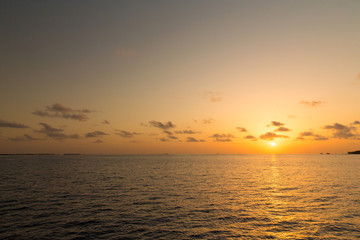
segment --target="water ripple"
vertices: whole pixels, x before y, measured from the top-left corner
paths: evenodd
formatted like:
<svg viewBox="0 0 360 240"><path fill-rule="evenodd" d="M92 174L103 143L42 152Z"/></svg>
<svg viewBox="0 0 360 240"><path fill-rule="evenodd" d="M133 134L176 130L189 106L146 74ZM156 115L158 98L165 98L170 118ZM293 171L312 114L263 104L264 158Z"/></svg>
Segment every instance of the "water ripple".
<svg viewBox="0 0 360 240"><path fill-rule="evenodd" d="M254 155L154 156L81 156L28 156L0 157L0 239L360 239L360 160L357 156L275 155Z"/></svg>

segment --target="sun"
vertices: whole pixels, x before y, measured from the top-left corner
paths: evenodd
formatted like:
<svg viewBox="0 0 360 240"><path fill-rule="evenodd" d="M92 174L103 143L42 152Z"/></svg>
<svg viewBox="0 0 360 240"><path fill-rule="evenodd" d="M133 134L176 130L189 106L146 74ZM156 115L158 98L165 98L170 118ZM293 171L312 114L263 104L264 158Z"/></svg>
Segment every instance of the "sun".
<svg viewBox="0 0 360 240"><path fill-rule="evenodd" d="M276 144L277 143L273 142L268 143L272 146L276 146Z"/></svg>

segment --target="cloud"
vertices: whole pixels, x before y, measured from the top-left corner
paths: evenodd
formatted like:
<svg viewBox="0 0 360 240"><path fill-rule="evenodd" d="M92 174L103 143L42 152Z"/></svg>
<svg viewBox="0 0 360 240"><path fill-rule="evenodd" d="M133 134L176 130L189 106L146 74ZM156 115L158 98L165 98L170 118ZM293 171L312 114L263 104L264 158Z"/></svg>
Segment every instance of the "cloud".
<svg viewBox="0 0 360 240"><path fill-rule="evenodd" d="M237 127L236 129L240 132L247 132L247 129L242 127Z"/></svg>
<svg viewBox="0 0 360 240"><path fill-rule="evenodd" d="M170 139L177 140L175 139L179 139L177 137L172 135L171 135L166 136Z"/></svg>
<svg viewBox="0 0 360 240"><path fill-rule="evenodd" d="M206 118L208 119L203 119L202 123L205 124L210 124L214 122L214 119L210 118Z"/></svg>
<svg viewBox="0 0 360 240"><path fill-rule="evenodd" d="M49 125L45 123L39 123L39 125L43 126L44 131L49 132L61 132L64 130L62 129L54 128Z"/></svg>
<svg viewBox="0 0 360 240"><path fill-rule="evenodd" d="M356 77L356 79L360 80L360 72Z"/></svg>
<svg viewBox="0 0 360 240"><path fill-rule="evenodd" d="M70 119L80 121L84 121L88 120L88 118L87 114L93 112L87 109L75 110L71 108L63 106L62 104L58 103L54 103L54 104L50 106L46 106L45 110L36 110L31 113L33 114L42 117L59 118Z"/></svg>
<svg viewBox="0 0 360 240"><path fill-rule="evenodd" d="M275 129L275 131L280 132L285 132L292 131L288 128L284 127L285 124L281 122L277 121L270 121L272 122L268 125L266 126L271 127L277 127L277 129ZM265 138L271 138L271 134L273 134L269 132L264 135L261 135ZM282 137L286 137L283 135L276 135L274 132L275 136L274 135L275 139L277 136ZM261 139L261 136L260 137Z"/></svg>
<svg viewBox="0 0 360 240"><path fill-rule="evenodd" d="M42 117L53 117L52 115L45 111L40 110L36 110L32 112L32 114Z"/></svg>
<svg viewBox="0 0 360 240"><path fill-rule="evenodd" d="M28 126L14 122L10 122L0 119L0 127L16 128L29 128Z"/></svg>
<svg viewBox="0 0 360 240"><path fill-rule="evenodd" d="M42 133L49 137L57 140L72 139L78 139L79 137L77 134L67 135L63 133L63 129L54 128L49 125L45 123L40 123L38 124L42 126L42 129L38 130L37 130L34 132Z"/></svg>
<svg viewBox="0 0 360 240"><path fill-rule="evenodd" d="M280 127L275 130L276 131L281 132L285 132L292 131L288 128L284 127Z"/></svg>
<svg viewBox="0 0 360 240"><path fill-rule="evenodd" d="M162 132L166 134L166 138L164 137L158 139L163 142L174 140L178 140L178 137L175 136L173 132L165 130ZM156 125L159 126L161 126L157 128L164 129L164 128L166 129L171 127L169 126L176 127L170 122L169 122L162 124L164 123L159 124L157 124L161 122L156 122Z"/></svg>
<svg viewBox="0 0 360 240"><path fill-rule="evenodd" d="M267 140L267 141L271 141L275 139L276 138L289 138L288 136L284 135L277 135L276 133L270 132L268 132L260 136L260 139Z"/></svg>
<svg viewBox="0 0 360 240"><path fill-rule="evenodd" d="M231 134L213 134L213 135L209 137L214 138L215 138L215 141L220 142L230 142L233 140L230 138L236 138Z"/></svg>
<svg viewBox="0 0 360 240"><path fill-rule="evenodd" d="M44 139L35 138L27 134L24 134L24 137L28 140L42 140Z"/></svg>
<svg viewBox="0 0 360 240"><path fill-rule="evenodd" d="M304 131L306 132L301 132L297 138L295 139L298 140L312 140L321 141L328 140L330 139L326 137L318 134L316 134L311 131Z"/></svg>
<svg viewBox="0 0 360 240"><path fill-rule="evenodd" d="M111 123L107 120L105 120L100 123L102 124L109 124Z"/></svg>
<svg viewBox="0 0 360 240"><path fill-rule="evenodd" d="M42 140L44 139L35 138L27 134L23 134L25 135L22 137L7 138L9 139L7 140L14 141L31 141Z"/></svg>
<svg viewBox="0 0 360 240"><path fill-rule="evenodd" d="M352 130L356 130L355 129L354 127L348 127L342 124L338 123L334 123L333 125L327 125L323 128L325 129L333 131L333 137L336 138L346 139L351 138L356 136L353 132L352 134Z"/></svg>
<svg viewBox="0 0 360 240"><path fill-rule="evenodd" d="M8 140L16 142L25 141L27 140L23 137L15 137L13 138L8 138Z"/></svg>
<svg viewBox="0 0 360 240"><path fill-rule="evenodd" d="M97 140L92 143L104 143L104 141L100 139L97 139Z"/></svg>
<svg viewBox="0 0 360 240"><path fill-rule="evenodd" d="M205 142L205 140L199 139L199 140L195 138L191 137L187 137L186 142Z"/></svg>
<svg viewBox="0 0 360 240"><path fill-rule="evenodd" d="M360 121L356 121L358 120L355 121L351 124L355 125L359 125L360 123Z"/></svg>
<svg viewBox="0 0 360 240"><path fill-rule="evenodd" d="M279 126L284 126L284 123L283 123L276 121L271 121L271 122L268 126L267 124L268 127L272 126L281 127Z"/></svg>
<svg viewBox="0 0 360 240"><path fill-rule="evenodd" d="M175 128L176 126L170 121L163 123L158 121L152 120L153 121L149 121L150 126L151 126L161 129L166 130L171 128Z"/></svg>
<svg viewBox="0 0 360 240"><path fill-rule="evenodd" d="M167 138L170 139L172 139L175 140L179 138L175 136L174 135L172 132L168 131L164 130L166 131L162 131L166 134L167 134Z"/></svg>
<svg viewBox="0 0 360 240"><path fill-rule="evenodd" d="M140 135L141 133L134 132L130 132L123 130L116 130L119 132L114 133L124 138L131 138L135 136L136 135Z"/></svg>
<svg viewBox="0 0 360 240"><path fill-rule="evenodd" d="M127 58L132 57L136 55L136 51L132 49L116 48L115 50L115 54L119 56L125 57Z"/></svg>
<svg viewBox="0 0 360 240"><path fill-rule="evenodd" d="M243 138L246 139L253 141L257 141L258 139L254 136L252 135L248 135Z"/></svg>
<svg viewBox="0 0 360 240"><path fill-rule="evenodd" d="M301 104L312 107L316 107L321 105L325 102L321 101L303 101L305 100L299 102L299 104Z"/></svg>
<svg viewBox="0 0 360 240"><path fill-rule="evenodd" d="M101 131L92 131L94 132L90 132L85 135L86 138L99 137L101 137L109 134L106 133Z"/></svg>
<svg viewBox="0 0 360 240"><path fill-rule="evenodd" d="M315 134L313 139L317 141L329 140L330 139L326 137L321 135L316 134L316 136Z"/></svg>
<svg viewBox="0 0 360 240"><path fill-rule="evenodd" d="M202 133L200 131L186 130L182 130L180 131L175 131L176 134L195 134Z"/></svg>
<svg viewBox="0 0 360 240"><path fill-rule="evenodd" d="M210 100L212 102L218 102L223 100L222 93L219 92L207 91L204 95L206 99Z"/></svg>
<svg viewBox="0 0 360 240"><path fill-rule="evenodd" d="M315 134L312 132L307 131L309 132L304 132L300 133L301 138L302 137L312 136Z"/></svg>

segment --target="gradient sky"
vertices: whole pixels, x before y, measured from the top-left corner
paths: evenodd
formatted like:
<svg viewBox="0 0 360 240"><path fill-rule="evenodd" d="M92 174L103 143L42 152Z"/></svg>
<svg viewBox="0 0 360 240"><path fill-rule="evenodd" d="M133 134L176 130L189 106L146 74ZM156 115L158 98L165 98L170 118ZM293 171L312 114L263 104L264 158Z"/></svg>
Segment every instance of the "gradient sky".
<svg viewBox="0 0 360 240"><path fill-rule="evenodd" d="M246 153L340 153L360 149L360 0L354 0L286 0L210 1L24 1L2 0L0 4L0 80L0 153Z"/></svg>

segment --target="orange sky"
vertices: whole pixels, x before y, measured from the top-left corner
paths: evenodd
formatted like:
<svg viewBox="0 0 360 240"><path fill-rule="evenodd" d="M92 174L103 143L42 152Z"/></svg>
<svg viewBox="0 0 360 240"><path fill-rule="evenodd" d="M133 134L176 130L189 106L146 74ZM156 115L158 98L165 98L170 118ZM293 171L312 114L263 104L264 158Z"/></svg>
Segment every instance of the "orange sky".
<svg viewBox="0 0 360 240"><path fill-rule="evenodd" d="M324 152L339 153L360 149L360 115L359 111L360 91L360 1L324 1L251 0L245 1L104 1L98 2L80 1L24 2L2 1L0 9L2 35L0 47L0 80L0 153L102 153L106 154L139 153L316 153Z"/></svg>

